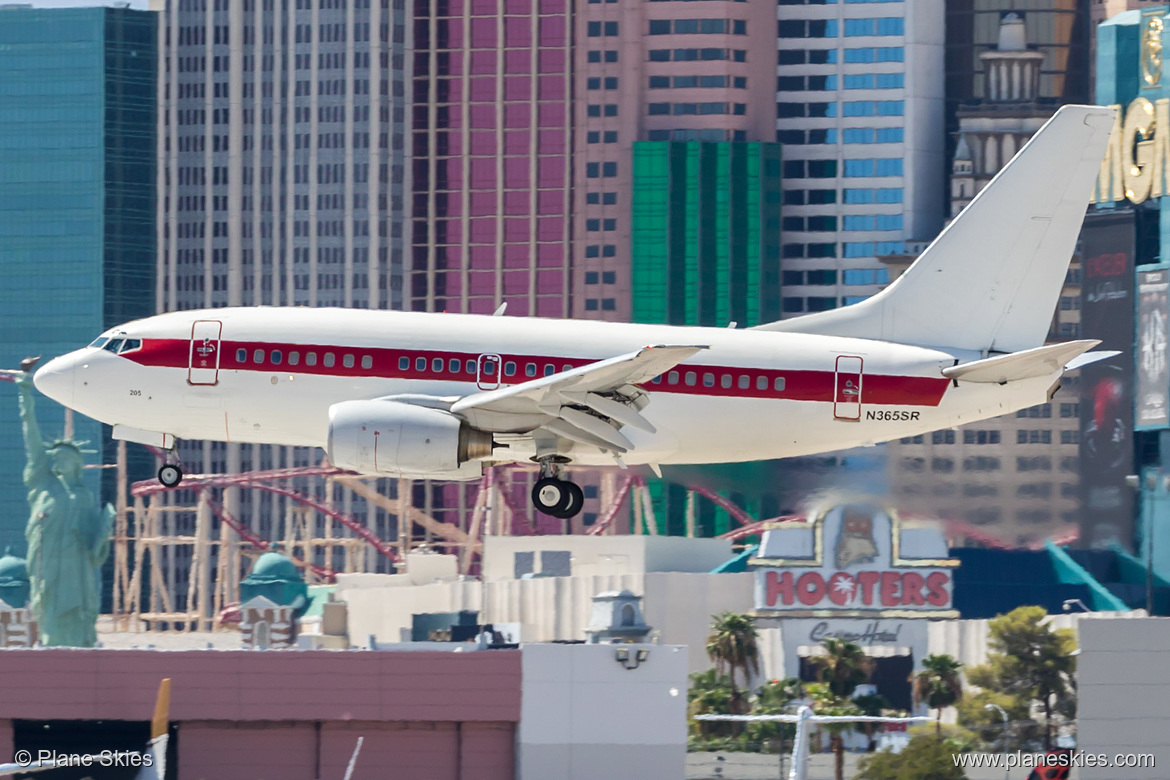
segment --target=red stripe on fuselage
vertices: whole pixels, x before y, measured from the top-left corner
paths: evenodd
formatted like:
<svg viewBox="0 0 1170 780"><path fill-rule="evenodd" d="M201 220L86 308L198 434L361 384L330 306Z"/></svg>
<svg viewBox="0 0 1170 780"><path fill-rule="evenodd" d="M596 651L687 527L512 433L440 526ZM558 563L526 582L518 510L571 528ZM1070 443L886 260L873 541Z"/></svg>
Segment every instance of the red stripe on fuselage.
<svg viewBox="0 0 1170 780"><path fill-rule="evenodd" d="M473 353L262 342L221 341L219 371L246 371L385 379L476 382L476 371L468 371L468 363L475 365L480 353ZM644 386L648 391L694 395L829 402L834 401L834 371L785 370L682 364ZM927 377L863 374L861 403L879 405L938 406L951 381L943 377ZM591 364L591 359L493 353L500 354L501 370L514 362L514 373L491 378L505 385L519 384L544 375L548 365L556 372ZM178 339L144 339L142 348L121 356L143 366L188 369L190 341ZM536 364L536 377L527 375L527 364ZM433 370L434 360L442 360L442 371ZM280 353L280 364L272 363L273 351ZM452 360L460 363L458 372L450 371ZM362 368L363 357L370 357L370 368ZM263 363L254 360L257 351L263 351ZM729 376L730 387L723 387L724 376ZM420 357L425 363L425 369L417 368ZM352 357L352 366L345 365L347 355ZM295 352L297 364L288 362ZM689 373L694 375L692 384L687 383ZM748 387L740 387L744 376ZM776 379L784 380L777 390Z"/></svg>

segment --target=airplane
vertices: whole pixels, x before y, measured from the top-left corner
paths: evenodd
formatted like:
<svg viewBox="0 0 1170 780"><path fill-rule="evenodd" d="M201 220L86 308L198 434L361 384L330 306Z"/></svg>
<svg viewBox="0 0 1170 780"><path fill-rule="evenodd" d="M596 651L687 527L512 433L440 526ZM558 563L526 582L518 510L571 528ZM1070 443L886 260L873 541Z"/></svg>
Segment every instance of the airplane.
<svg viewBox="0 0 1170 780"><path fill-rule="evenodd" d="M841 308L747 328L690 327L446 313L267 307L221 308L160 314L110 329L84 348L54 359L36 371L33 381L42 394L113 427L113 438L154 446L169 453L157 476L167 488L180 484L183 474L174 451L177 438L324 448L332 465L364 474L446 479L477 479L485 464L533 461L541 468L531 494L535 509L558 518L572 517L583 507L582 489L565 478L565 466L646 465L660 475L662 465L738 462L806 455L872 444L989 419L1049 401L1066 371L1118 353L1093 351L1095 339L1043 345L1113 124L1113 109L1096 106L1063 106L944 230L901 277L868 300Z"/></svg>

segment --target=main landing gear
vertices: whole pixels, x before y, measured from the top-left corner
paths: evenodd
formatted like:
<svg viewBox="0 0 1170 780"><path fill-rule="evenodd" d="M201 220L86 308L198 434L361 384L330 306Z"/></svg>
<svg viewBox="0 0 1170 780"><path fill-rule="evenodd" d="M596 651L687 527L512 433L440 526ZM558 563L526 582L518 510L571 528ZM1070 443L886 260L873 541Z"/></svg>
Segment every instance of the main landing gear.
<svg viewBox="0 0 1170 780"><path fill-rule="evenodd" d="M575 483L559 478L560 466L550 458L541 460L541 478L534 484L531 494L532 503L538 511L559 519L567 519L579 514L584 503L584 494L582 489Z"/></svg>
<svg viewBox="0 0 1170 780"><path fill-rule="evenodd" d="M157 476L160 483L167 488L173 488L178 486L182 480L184 475L178 459L177 451L173 449L166 451L166 459L164 463L158 471Z"/></svg>

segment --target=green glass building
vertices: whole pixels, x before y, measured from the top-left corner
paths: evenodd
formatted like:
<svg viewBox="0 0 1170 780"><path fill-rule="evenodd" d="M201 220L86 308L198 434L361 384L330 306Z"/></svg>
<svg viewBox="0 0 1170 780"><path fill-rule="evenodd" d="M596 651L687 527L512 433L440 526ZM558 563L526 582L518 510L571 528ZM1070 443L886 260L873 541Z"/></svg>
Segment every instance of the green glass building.
<svg viewBox="0 0 1170 780"><path fill-rule="evenodd" d="M732 321L743 327L780 319L781 155L780 144L755 142L648 141L634 143L631 239L632 245L632 317L636 322L723 327ZM771 481L755 463L671 470L667 477L705 484L754 516L771 516L777 513L774 498L765 492L747 496L735 490L737 485L768 485ZM649 485L661 533L683 535L686 523L686 491L683 485L654 479ZM713 537L729 530L734 524L726 511L706 500L698 500L694 506L696 534Z"/></svg>
<svg viewBox="0 0 1170 780"><path fill-rule="evenodd" d="M631 240L632 244L632 313L635 322L722 327L733 321L743 327L779 319L781 160L779 143L663 141L634 143Z"/></svg>
<svg viewBox="0 0 1170 780"><path fill-rule="evenodd" d="M85 345L107 327L154 313L156 125L156 17L153 12L116 8L37 9L26 7L0 7L0 368L16 368L22 358L39 354L45 360ZM24 550L23 531L29 512L21 474L25 461L14 386L0 384L0 545ZM77 416L73 435L103 449L103 462L114 462L114 445L97 422ZM46 439L61 435L65 416L59 406L40 395L37 413ZM103 480L105 500L112 500L113 470L90 471L93 489Z"/></svg>

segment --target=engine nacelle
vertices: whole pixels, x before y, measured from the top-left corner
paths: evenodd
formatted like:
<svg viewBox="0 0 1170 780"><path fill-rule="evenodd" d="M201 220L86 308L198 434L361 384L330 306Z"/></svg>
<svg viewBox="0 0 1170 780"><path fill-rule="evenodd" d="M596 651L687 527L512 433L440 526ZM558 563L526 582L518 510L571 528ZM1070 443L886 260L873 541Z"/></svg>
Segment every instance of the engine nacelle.
<svg viewBox="0 0 1170 780"><path fill-rule="evenodd" d="M482 475L482 466L476 459L492 454L493 441L490 433L473 428L465 421L443 410L390 401L348 401L332 405L329 410L328 455L333 466L361 473L451 479L471 479Z"/></svg>

